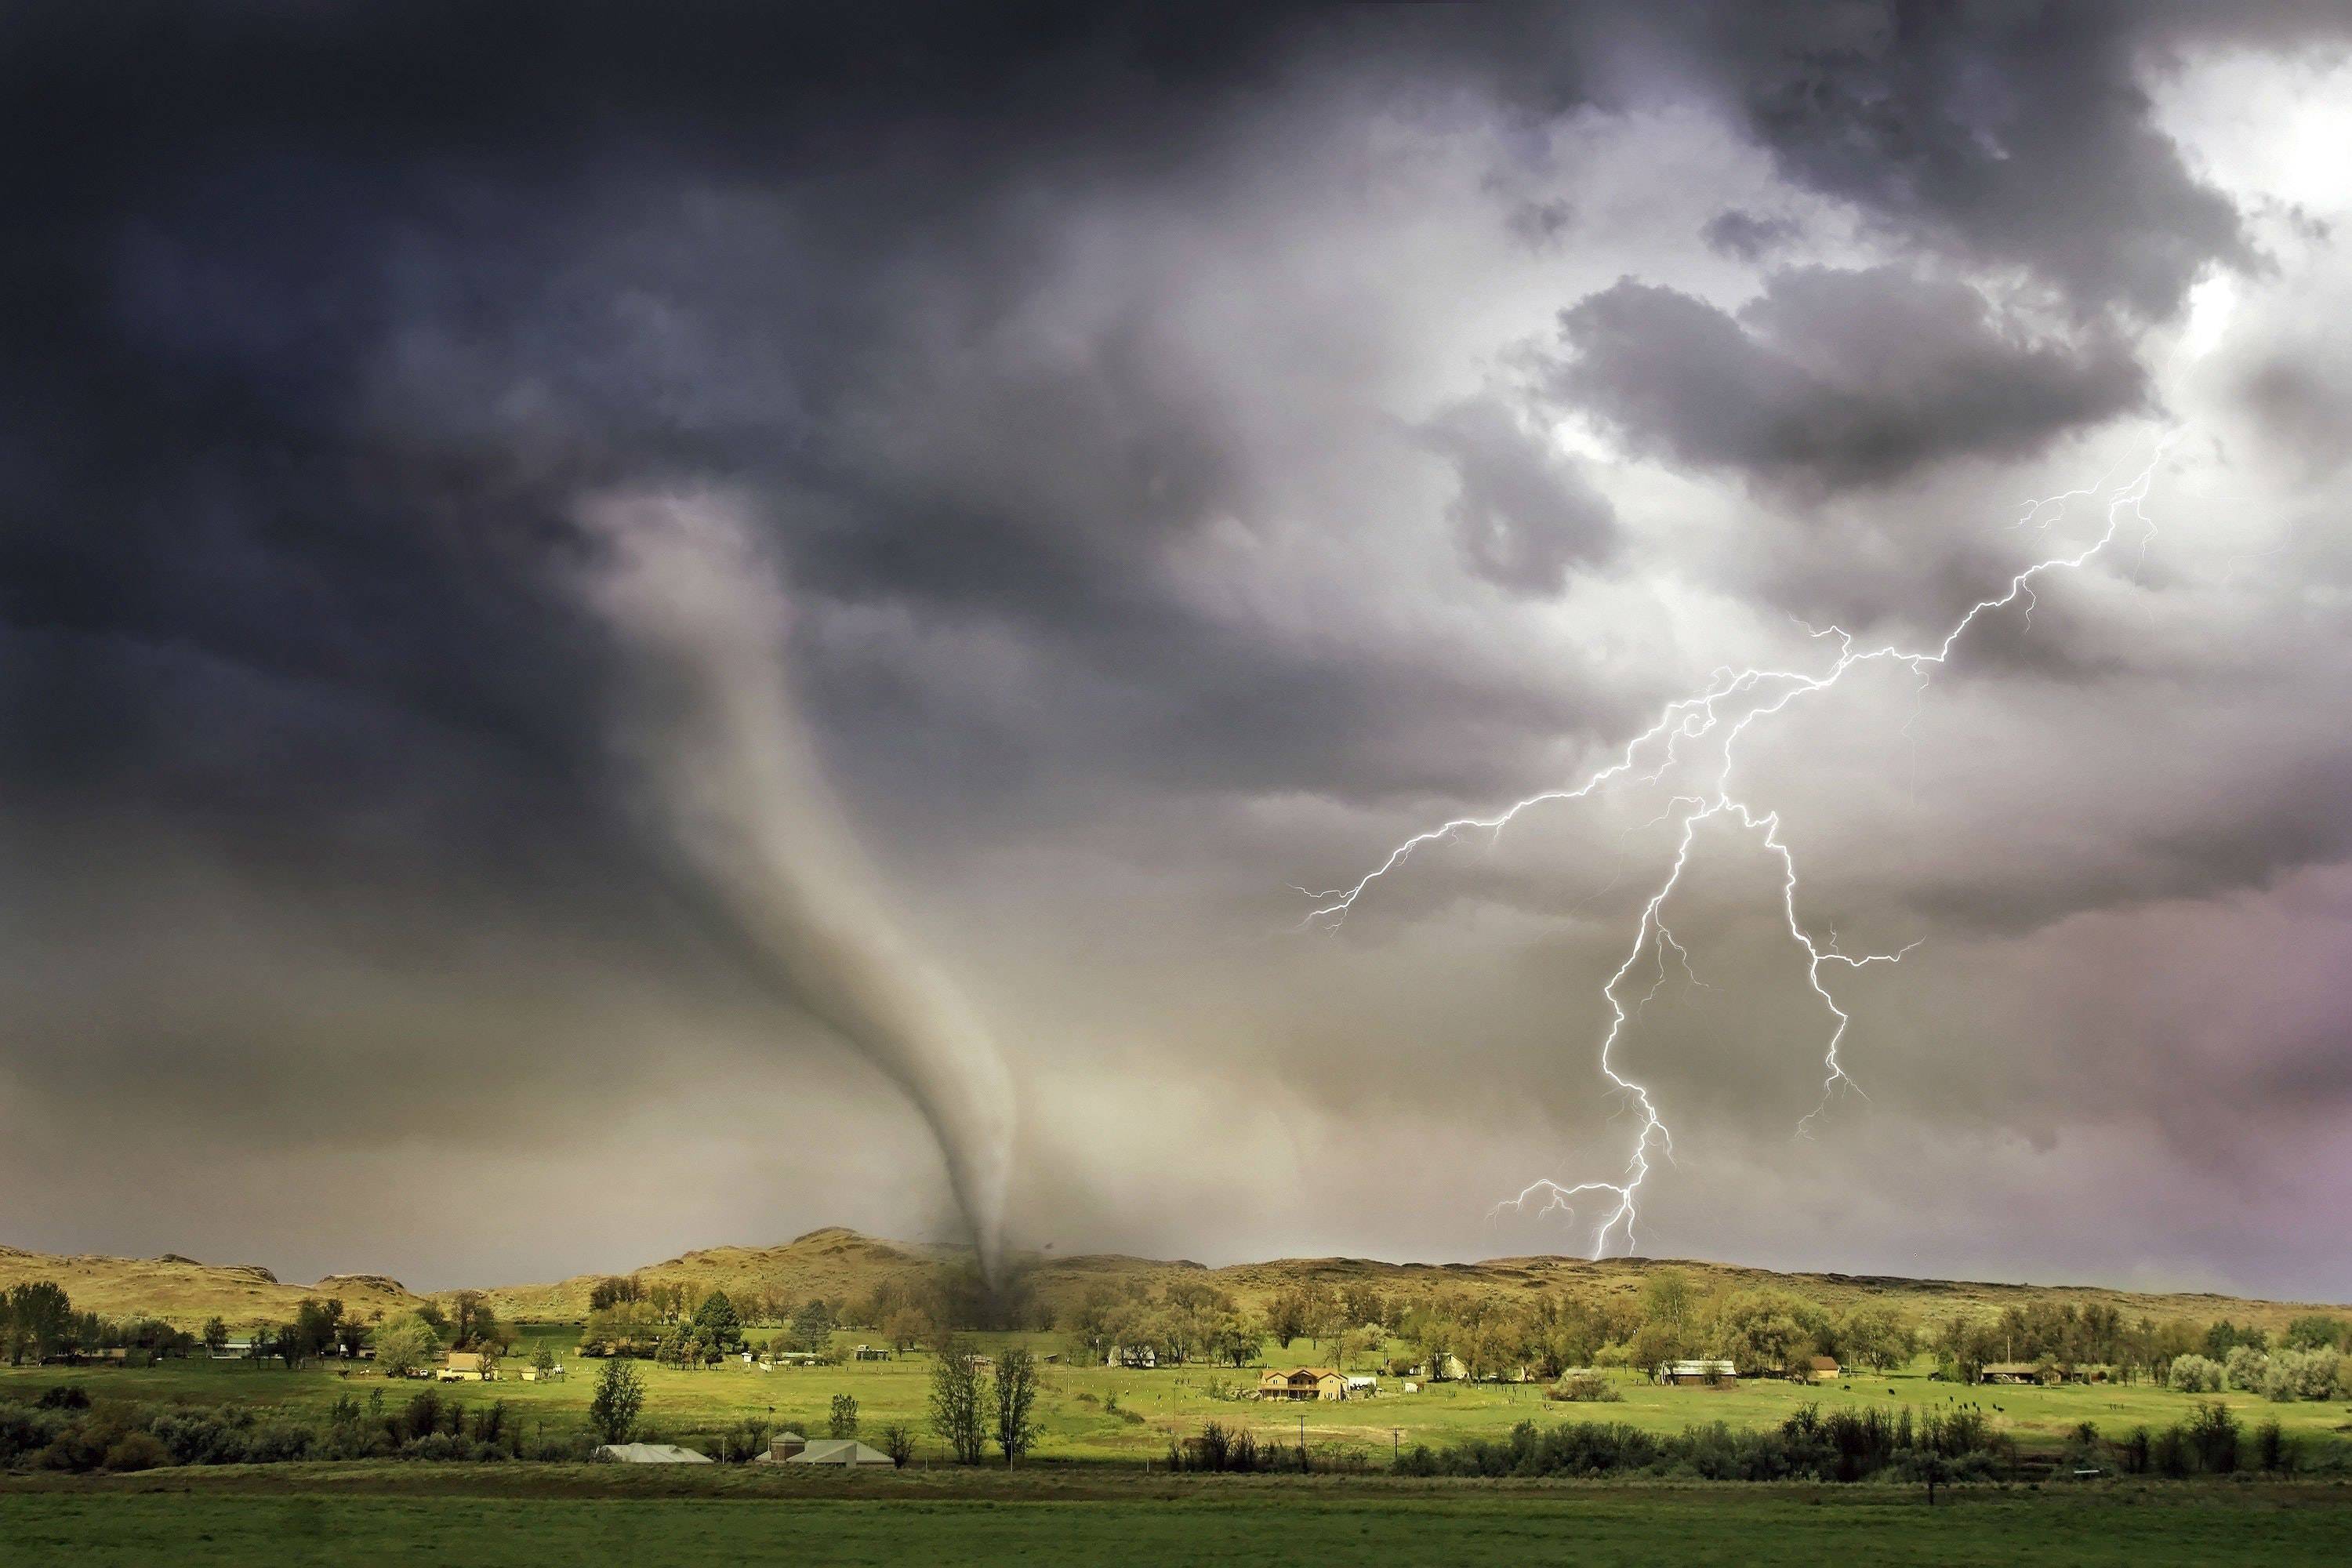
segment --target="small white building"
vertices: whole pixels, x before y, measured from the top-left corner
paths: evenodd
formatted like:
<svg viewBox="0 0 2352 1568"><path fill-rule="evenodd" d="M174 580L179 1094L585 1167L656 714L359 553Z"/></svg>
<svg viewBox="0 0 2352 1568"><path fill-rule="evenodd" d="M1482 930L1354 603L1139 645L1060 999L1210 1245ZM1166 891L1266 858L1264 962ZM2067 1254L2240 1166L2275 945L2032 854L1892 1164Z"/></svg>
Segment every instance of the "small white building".
<svg viewBox="0 0 2352 1568"><path fill-rule="evenodd" d="M616 1462L638 1464L709 1464L714 1462L710 1458L699 1452L671 1444L628 1443L616 1445L601 1445L596 1451L598 1458Z"/></svg>

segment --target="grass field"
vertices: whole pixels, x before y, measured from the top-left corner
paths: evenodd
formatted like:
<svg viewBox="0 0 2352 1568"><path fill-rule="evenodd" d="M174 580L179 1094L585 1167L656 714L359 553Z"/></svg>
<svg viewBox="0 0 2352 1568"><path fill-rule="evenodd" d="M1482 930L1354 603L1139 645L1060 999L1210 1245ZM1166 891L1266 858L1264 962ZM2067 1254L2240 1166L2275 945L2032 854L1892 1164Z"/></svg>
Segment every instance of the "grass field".
<svg viewBox="0 0 2352 1568"><path fill-rule="evenodd" d="M1937 1407L1971 1400L2026 1449L2056 1447L2079 1422L2091 1421L2108 1437L2182 1420L2196 1398L2147 1385L2003 1386L1965 1389L1928 1379L1921 1370L1805 1387L1750 1381L1730 1389L1663 1388L1621 1375L1619 1402L1566 1405L1546 1401L1538 1386L1439 1384L1410 1395L1391 1378L1375 1400L1274 1405L1232 1396L1255 1385L1255 1372L1199 1368L1139 1371L1057 1365L1045 1368L1039 1458L1137 1462L1164 1454L1171 1429L1188 1436L1210 1419L1254 1429L1264 1437L1360 1450L1378 1466L1398 1447L1502 1434L1519 1419L1622 1421L1659 1433L1720 1419L1740 1427L1775 1425L1801 1405ZM938 1453L924 1426L930 1360L919 1353L906 1359L762 1372L733 1362L691 1372L637 1363L647 1391L644 1426L663 1438L691 1443L754 1416L821 1435L833 1395L853 1394L866 1435L898 1421L919 1431L919 1456ZM362 1364L325 1363L289 1373L274 1364L195 1360L144 1368L0 1368L0 1399L26 1396L59 1382L82 1385L95 1397L196 1403L236 1402L274 1405L316 1419L342 1394L404 1402L422 1384L380 1379ZM441 1394L470 1404L501 1400L527 1425L553 1435L582 1431L598 1363L572 1356L572 1328L529 1325L509 1366L520 1367L542 1338L572 1370L565 1384L438 1384ZM2249 1425L2274 1417L2315 1457L2342 1449L2352 1432L2352 1408L2339 1403L2270 1404L2248 1394L2221 1395ZM1302 1341L1287 1354L1266 1347L1275 1364L1316 1362L1317 1350ZM982 1349L1001 1349L1013 1336L978 1336ZM1064 1348L1050 1335L1033 1342L1041 1352Z"/></svg>
<svg viewBox="0 0 2352 1568"><path fill-rule="evenodd" d="M1087 1487L1003 1478L870 1475L816 1480L749 1470L614 1474L611 1467L452 1468L410 1464L155 1473L142 1477L0 1482L0 1532L12 1560L52 1565L169 1563L187 1568L265 1562L289 1568L346 1563L463 1563L487 1568L551 1562L632 1562L683 1565L807 1560L846 1564L926 1563L1431 1564L1464 1563L1814 1564L1828 1559L1893 1564L2132 1563L2135 1568L2340 1562L2352 1533L2352 1489L2242 1485L1969 1491L1930 1510L1915 1492L1877 1488L1416 1486L1381 1479L1211 1478Z"/></svg>

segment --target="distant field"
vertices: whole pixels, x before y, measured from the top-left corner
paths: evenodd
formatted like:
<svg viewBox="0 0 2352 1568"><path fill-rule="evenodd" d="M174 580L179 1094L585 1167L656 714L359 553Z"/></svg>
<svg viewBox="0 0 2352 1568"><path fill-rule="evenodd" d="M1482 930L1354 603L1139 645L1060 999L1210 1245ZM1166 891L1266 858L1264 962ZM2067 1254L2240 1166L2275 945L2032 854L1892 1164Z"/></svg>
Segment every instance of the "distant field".
<svg viewBox="0 0 2352 1568"><path fill-rule="evenodd" d="M846 1477L819 1489L744 1471L613 1475L607 1468L457 1468L412 1465L291 1468L299 1473L210 1472L184 1489L156 1476L30 1485L0 1481L0 1532L13 1560L57 1565L173 1563L177 1568L266 1563L287 1568L414 1561L498 1567L560 1562L625 1562L687 1565L803 1561L848 1564L943 1563L1412 1565L1482 1563L1810 1565L1830 1561L1984 1566L2126 1562L2137 1568L2340 1562L2352 1529L2352 1490L2254 1486L1972 1491L1931 1510L1910 1490L1767 1487L1459 1487L1437 1492L1370 1479L1321 1484L1230 1479L1074 1494L1002 1482L992 1495L940 1494L913 1476Z"/></svg>
<svg viewBox="0 0 2352 1568"><path fill-rule="evenodd" d="M1500 1434L1519 1419L1622 1421L1662 1433L1716 1419L1744 1426L1776 1425L1800 1405L1912 1405L1922 1410L1973 1401L2026 1449L2055 1447L2079 1422L2092 1421L2109 1437L2183 1419L2197 1397L2146 1385L1954 1387L1916 1371L1806 1387L1748 1381L1732 1389L1663 1388L1620 1374L1621 1402L1568 1405L1546 1401L1537 1386L1441 1384L1404 1395L1400 1379L1382 1379L1386 1393L1372 1400L1275 1405L1225 1396L1255 1385L1255 1372L1192 1368L1146 1372L1057 1365L1045 1368L1040 1458L1140 1462L1165 1453L1171 1428L1188 1436L1210 1418L1290 1443L1304 1430L1311 1447L1355 1449L1379 1466L1399 1447ZM930 1361L919 1353L902 1360L762 1372L733 1363L689 1372L638 1362L647 1394L644 1425L664 1438L695 1444L751 1416L821 1433L834 1394L854 1395L866 1435L899 1421L919 1431L919 1455L939 1452L924 1427ZM274 1365L195 1360L142 1369L0 1368L0 1400L68 1382L101 1398L276 1405L317 1418L342 1394L403 1402L422 1386L331 1362L289 1373ZM502 1400L524 1421L552 1434L582 1431L598 1363L572 1356L574 1331L567 1326L527 1325L511 1365L519 1367L543 1339L572 1369L566 1384L440 1384L441 1394L469 1404ZM2335 1403L2270 1404L2248 1394L2221 1395L2249 1425L2274 1417L2311 1450L2339 1450L2352 1434L2352 1407ZM1302 1341L1286 1352L1266 1346L1270 1362L1314 1363L1318 1348ZM982 1335L982 1349L999 1349L1021 1336ZM1064 1348L1056 1336L1034 1336L1040 1353Z"/></svg>

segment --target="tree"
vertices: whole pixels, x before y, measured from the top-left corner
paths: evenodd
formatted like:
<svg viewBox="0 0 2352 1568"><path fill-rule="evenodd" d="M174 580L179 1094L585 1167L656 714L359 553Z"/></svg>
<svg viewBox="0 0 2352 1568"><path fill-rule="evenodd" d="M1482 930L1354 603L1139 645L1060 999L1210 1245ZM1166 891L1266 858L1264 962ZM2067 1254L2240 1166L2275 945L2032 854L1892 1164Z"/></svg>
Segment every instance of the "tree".
<svg viewBox="0 0 2352 1568"><path fill-rule="evenodd" d="M883 1450L898 1468L905 1468L912 1457L914 1444L912 1431L902 1424L893 1423L886 1426L880 1435Z"/></svg>
<svg viewBox="0 0 2352 1568"><path fill-rule="evenodd" d="M67 1291L53 1281L38 1280L17 1284L7 1292L5 1322L7 1352L11 1364L21 1365L27 1357L37 1362L63 1350L72 1331L72 1310Z"/></svg>
<svg viewBox="0 0 2352 1568"><path fill-rule="evenodd" d="M892 1311L884 1326L883 1332L895 1350L902 1353L912 1349L927 1336L928 1325L923 1314L916 1309L908 1307Z"/></svg>
<svg viewBox="0 0 2352 1568"><path fill-rule="evenodd" d="M2322 1314L2312 1314L2295 1318L2288 1324L2282 1338L2282 1348L2296 1351L2326 1349L2352 1349L2352 1325L2340 1319Z"/></svg>
<svg viewBox="0 0 2352 1568"><path fill-rule="evenodd" d="M543 1374L552 1371L555 1363L552 1350L545 1341L541 1340L536 1345L530 1363L535 1372Z"/></svg>
<svg viewBox="0 0 2352 1568"><path fill-rule="evenodd" d="M337 1331L344 1316L344 1305L338 1298L322 1301L316 1298L304 1298L298 1305L295 1320L278 1337L278 1352L289 1370L331 1349L336 1342Z"/></svg>
<svg viewBox="0 0 2352 1568"><path fill-rule="evenodd" d="M696 1310L691 1321L706 1342L722 1354L740 1347L742 1342L740 1317L724 1292L713 1290Z"/></svg>
<svg viewBox="0 0 2352 1568"><path fill-rule="evenodd" d="M1024 1346L1005 1350L997 1359L994 1384L995 1440L1007 1458L1008 1468L1033 1447L1039 1429L1034 1413L1039 1378L1034 1357Z"/></svg>
<svg viewBox="0 0 2352 1568"><path fill-rule="evenodd" d="M228 1336L226 1325L222 1318L215 1316L206 1321L202 1331L202 1342L208 1355L218 1355L226 1347Z"/></svg>
<svg viewBox="0 0 2352 1568"><path fill-rule="evenodd" d="M483 1293L476 1290L466 1289L455 1292L451 1297L449 1323L453 1332L452 1347L460 1350L496 1351L506 1343L506 1333Z"/></svg>
<svg viewBox="0 0 2352 1568"><path fill-rule="evenodd" d="M625 1444L634 1433L643 1403L643 1387L632 1362L616 1358L604 1362L589 1410L589 1424L605 1444Z"/></svg>
<svg viewBox="0 0 2352 1568"><path fill-rule="evenodd" d="M984 1443L981 1380L977 1358L961 1340L950 1338L940 1345L933 1365L929 1400L930 1426L960 1464L976 1464L982 1459Z"/></svg>
<svg viewBox="0 0 2352 1568"><path fill-rule="evenodd" d="M437 1360L441 1345L432 1326L419 1313L412 1312L401 1314L378 1327L373 1335L377 1370L385 1377L404 1376L428 1366Z"/></svg>
<svg viewBox="0 0 2352 1568"><path fill-rule="evenodd" d="M858 1429L857 1403L854 1396L845 1393L833 1395L828 1420L828 1436L836 1439L855 1438Z"/></svg>
<svg viewBox="0 0 2352 1568"><path fill-rule="evenodd" d="M828 1304L821 1297L805 1303L794 1313L788 1332L793 1349L808 1353L821 1353L828 1348L835 1324L835 1317Z"/></svg>
<svg viewBox="0 0 2352 1568"><path fill-rule="evenodd" d="M1718 1325L1725 1352L1742 1371L1785 1371L1800 1357L1810 1353L1816 1338L1804 1321L1810 1312L1805 1305L1785 1292L1766 1289L1742 1292L1725 1305Z"/></svg>
<svg viewBox="0 0 2352 1568"><path fill-rule="evenodd" d="M1855 1307L1840 1321L1835 1335L1842 1361L1885 1372L1909 1361L1912 1345L1911 1331L1895 1307L1883 1304L1867 1304Z"/></svg>
<svg viewBox="0 0 2352 1568"><path fill-rule="evenodd" d="M1280 1292L1269 1300L1265 1312L1265 1326L1268 1336L1276 1339L1286 1352L1294 1341L1305 1335L1308 1331L1311 1304L1303 1290L1292 1289Z"/></svg>
<svg viewBox="0 0 2352 1568"><path fill-rule="evenodd" d="M1687 1276L1678 1269L1665 1268L1651 1276L1642 1290L1642 1307L1645 1321L1660 1324L1678 1342L1686 1336L1693 1325L1696 1306L1696 1293Z"/></svg>

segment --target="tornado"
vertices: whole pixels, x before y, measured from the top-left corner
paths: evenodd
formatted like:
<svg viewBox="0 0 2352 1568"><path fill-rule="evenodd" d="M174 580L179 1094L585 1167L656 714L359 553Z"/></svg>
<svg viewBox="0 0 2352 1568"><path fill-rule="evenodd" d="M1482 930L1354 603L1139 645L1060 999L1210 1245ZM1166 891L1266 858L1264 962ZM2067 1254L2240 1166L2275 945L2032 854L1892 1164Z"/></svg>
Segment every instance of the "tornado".
<svg viewBox="0 0 2352 1568"><path fill-rule="evenodd" d="M791 602L782 571L734 500L719 494L593 496L575 510L594 557L577 574L581 590L625 654L615 737L654 823L710 910L761 965L772 985L904 1089L934 1134L988 1281L1003 1279L1004 1216L1015 1116L1011 1078L993 1039L963 994L900 927L820 766L793 697L789 652Z"/></svg>

